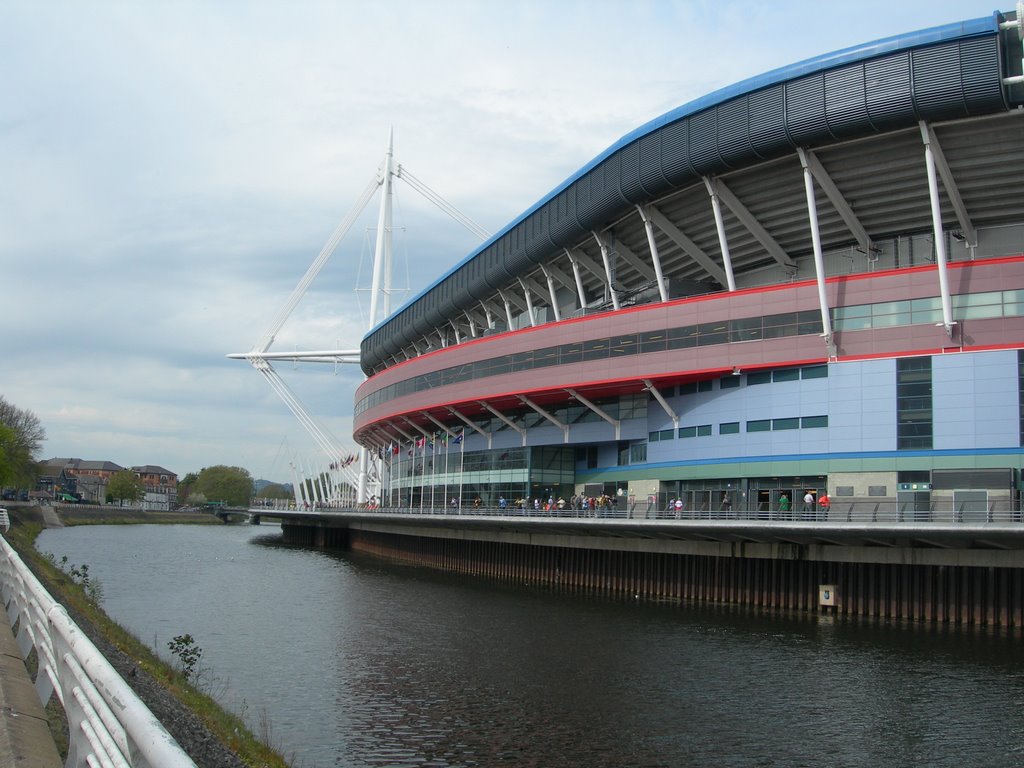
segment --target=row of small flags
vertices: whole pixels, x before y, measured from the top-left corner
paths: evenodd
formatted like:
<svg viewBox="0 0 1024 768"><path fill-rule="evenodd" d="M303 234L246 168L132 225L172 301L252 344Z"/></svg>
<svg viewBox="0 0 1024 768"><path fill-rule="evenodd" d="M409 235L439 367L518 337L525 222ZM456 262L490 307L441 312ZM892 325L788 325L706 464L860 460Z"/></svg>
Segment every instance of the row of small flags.
<svg viewBox="0 0 1024 768"><path fill-rule="evenodd" d="M447 446L449 442L449 433L436 433L431 437L422 436L414 440L413 444L408 447L407 451L407 455L412 456L415 450L433 450L435 447L435 443L443 446ZM400 443L393 442L388 445L387 449L379 449L379 455L384 455L388 453L392 455L398 455L402 452L402 447ZM456 445L461 444L464 437L464 431L450 437L450 443Z"/></svg>

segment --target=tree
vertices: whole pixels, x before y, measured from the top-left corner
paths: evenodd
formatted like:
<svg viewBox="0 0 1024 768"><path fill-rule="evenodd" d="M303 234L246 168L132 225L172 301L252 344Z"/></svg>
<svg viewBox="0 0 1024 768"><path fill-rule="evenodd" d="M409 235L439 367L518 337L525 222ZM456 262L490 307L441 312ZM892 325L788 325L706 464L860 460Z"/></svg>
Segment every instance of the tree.
<svg viewBox="0 0 1024 768"><path fill-rule="evenodd" d="M0 463L7 464L9 477L4 483L25 487L32 485L38 473L35 456L40 449L45 438L45 432L38 418L30 411L16 407L0 396L0 424L10 431L0 434Z"/></svg>
<svg viewBox="0 0 1024 768"><path fill-rule="evenodd" d="M280 484L274 483L270 483L257 493L258 498L273 499L290 499L294 496L285 487Z"/></svg>
<svg viewBox="0 0 1024 768"><path fill-rule="evenodd" d="M192 491L203 494L209 502L225 502L228 506L244 507L248 506L253 494L253 480L249 472L243 468L219 465L202 469L199 473Z"/></svg>
<svg viewBox="0 0 1024 768"><path fill-rule="evenodd" d="M194 495L202 495L194 493L196 484L198 479L198 474L194 472L189 472L177 483L177 497L179 501L183 500L190 504L196 503L190 498Z"/></svg>
<svg viewBox="0 0 1024 768"><path fill-rule="evenodd" d="M106 491L108 498L120 501L128 501L133 502L143 498L145 491L141 478L131 470L123 470L114 474L107 482Z"/></svg>

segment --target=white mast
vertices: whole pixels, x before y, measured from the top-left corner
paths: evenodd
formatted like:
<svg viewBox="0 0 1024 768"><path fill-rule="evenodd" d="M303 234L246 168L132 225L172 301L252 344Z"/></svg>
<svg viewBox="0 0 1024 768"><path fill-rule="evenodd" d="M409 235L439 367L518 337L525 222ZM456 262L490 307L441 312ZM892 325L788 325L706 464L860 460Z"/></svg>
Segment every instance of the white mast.
<svg viewBox="0 0 1024 768"><path fill-rule="evenodd" d="M382 169L380 181L382 188L372 278L368 330L372 330L378 323L378 312L381 299L383 299L383 309L379 318L387 318L391 313L392 245L393 156L393 127L389 132L389 142ZM356 502L362 504L368 502L367 475L369 460L368 452L366 446L360 446Z"/></svg>

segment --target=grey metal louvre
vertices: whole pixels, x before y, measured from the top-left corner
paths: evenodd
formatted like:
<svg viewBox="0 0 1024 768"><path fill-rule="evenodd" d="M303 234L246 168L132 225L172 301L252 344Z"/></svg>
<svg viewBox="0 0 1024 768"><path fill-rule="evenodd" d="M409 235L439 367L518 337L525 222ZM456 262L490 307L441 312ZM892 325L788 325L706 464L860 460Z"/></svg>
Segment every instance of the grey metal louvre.
<svg viewBox="0 0 1024 768"><path fill-rule="evenodd" d="M639 156L640 152L639 141L634 141L620 151L620 184L622 195L632 203L637 203L646 198L646 192L640 180L640 171Z"/></svg>
<svg viewBox="0 0 1024 768"><path fill-rule="evenodd" d="M725 165L729 167L736 167L749 162L753 154L751 146L748 119L748 96L742 96L717 107L717 144L718 154Z"/></svg>
<svg viewBox="0 0 1024 768"><path fill-rule="evenodd" d="M915 118L911 86L911 68L909 52L903 52L875 60L865 62L865 83L868 113L873 125L879 130L888 129L913 123Z"/></svg>
<svg viewBox="0 0 1024 768"><path fill-rule="evenodd" d="M508 285L512 278L505 265L507 243L504 239L500 239L482 253L483 258L484 278L490 288L496 291Z"/></svg>
<svg viewBox="0 0 1024 768"><path fill-rule="evenodd" d="M576 217L576 211L575 194L572 188L559 192L555 199L555 205L553 218L551 222L551 238L553 243L560 247L568 247L577 240L585 231L579 224Z"/></svg>
<svg viewBox="0 0 1024 768"><path fill-rule="evenodd" d="M640 139L638 147L639 181L649 196L658 196L668 191L671 187L663 172L662 163L661 147L663 131L654 131Z"/></svg>
<svg viewBox="0 0 1024 768"><path fill-rule="evenodd" d="M966 108L971 115L984 114L1007 107L1005 93L1002 84L999 63L1000 54L997 36L974 38L960 42L960 52L961 74L964 87Z"/></svg>
<svg viewBox="0 0 1024 768"><path fill-rule="evenodd" d="M428 296L424 296L412 304L410 308L411 312L412 328L417 335L426 335L432 330L433 325L427 317L427 306Z"/></svg>
<svg viewBox="0 0 1024 768"><path fill-rule="evenodd" d="M529 268L531 263L526 251L525 222L520 222L507 235L509 241L504 263L505 269L513 276L521 275Z"/></svg>
<svg viewBox="0 0 1024 768"><path fill-rule="evenodd" d="M526 249L528 257L536 264L546 260L555 246L550 237L550 228L549 224L553 204L549 202L533 213L526 221Z"/></svg>
<svg viewBox="0 0 1024 768"><path fill-rule="evenodd" d="M582 196L578 197L579 208L577 214L580 224L589 230L603 226L607 219L629 201L622 196L619 186L619 160L617 155L612 155L585 175L581 181L589 179L589 198L587 204L582 204Z"/></svg>
<svg viewBox="0 0 1024 768"><path fill-rule="evenodd" d="M826 118L831 134L838 138L864 134L873 128L867 106L864 64L858 64L826 72L824 82L825 108Z"/></svg>
<svg viewBox="0 0 1024 768"><path fill-rule="evenodd" d="M792 145L785 126L785 87L780 84L751 94L748 98L748 123L752 150L761 158L766 159L774 157L792 150Z"/></svg>
<svg viewBox="0 0 1024 768"><path fill-rule="evenodd" d="M682 186L691 182L698 177L690 164L689 153L688 120L682 119L660 128L661 167L664 177L671 184L675 186Z"/></svg>
<svg viewBox="0 0 1024 768"><path fill-rule="evenodd" d="M717 109L710 108L688 118L689 158L693 169L700 175L712 174L724 169L717 147Z"/></svg>
<svg viewBox="0 0 1024 768"><path fill-rule="evenodd" d="M811 144L832 139L825 114L824 73L818 73L786 83L786 125L792 140L798 145Z"/></svg>
<svg viewBox="0 0 1024 768"><path fill-rule="evenodd" d="M959 44L953 43L915 50L911 55L914 102L918 115L927 120L950 119L967 115L960 67Z"/></svg>
<svg viewBox="0 0 1024 768"><path fill-rule="evenodd" d="M587 222L587 214L590 210L592 206L593 171L585 174L574 182L571 187L574 194L575 212L576 219L579 227L585 231L589 231L590 227Z"/></svg>

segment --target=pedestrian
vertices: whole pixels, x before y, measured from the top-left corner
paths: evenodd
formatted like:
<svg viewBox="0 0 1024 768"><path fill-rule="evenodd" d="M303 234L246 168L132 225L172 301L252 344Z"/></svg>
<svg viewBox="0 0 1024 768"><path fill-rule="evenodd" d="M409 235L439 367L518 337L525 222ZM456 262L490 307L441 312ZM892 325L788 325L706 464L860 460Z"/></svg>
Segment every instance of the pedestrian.
<svg viewBox="0 0 1024 768"><path fill-rule="evenodd" d="M781 517L788 518L790 511L790 497L786 494L781 494L779 500L778 506Z"/></svg>
<svg viewBox="0 0 1024 768"><path fill-rule="evenodd" d="M730 498L728 492L723 492L720 508L721 510L726 512L730 512L732 508L732 503Z"/></svg>
<svg viewBox="0 0 1024 768"><path fill-rule="evenodd" d="M803 512L805 517L814 511L815 498L812 492L808 490L803 498Z"/></svg>
<svg viewBox="0 0 1024 768"><path fill-rule="evenodd" d="M499 499L499 508L504 509L506 509L508 505L507 501L504 496L500 496Z"/></svg>
<svg viewBox="0 0 1024 768"><path fill-rule="evenodd" d="M674 510L675 516L678 520L681 517L684 506L683 500L681 498L677 498L674 502Z"/></svg>
<svg viewBox="0 0 1024 768"><path fill-rule="evenodd" d="M824 492L819 500L819 505L821 509L823 519L828 519L828 515L830 507L830 499L827 493L828 492Z"/></svg>

